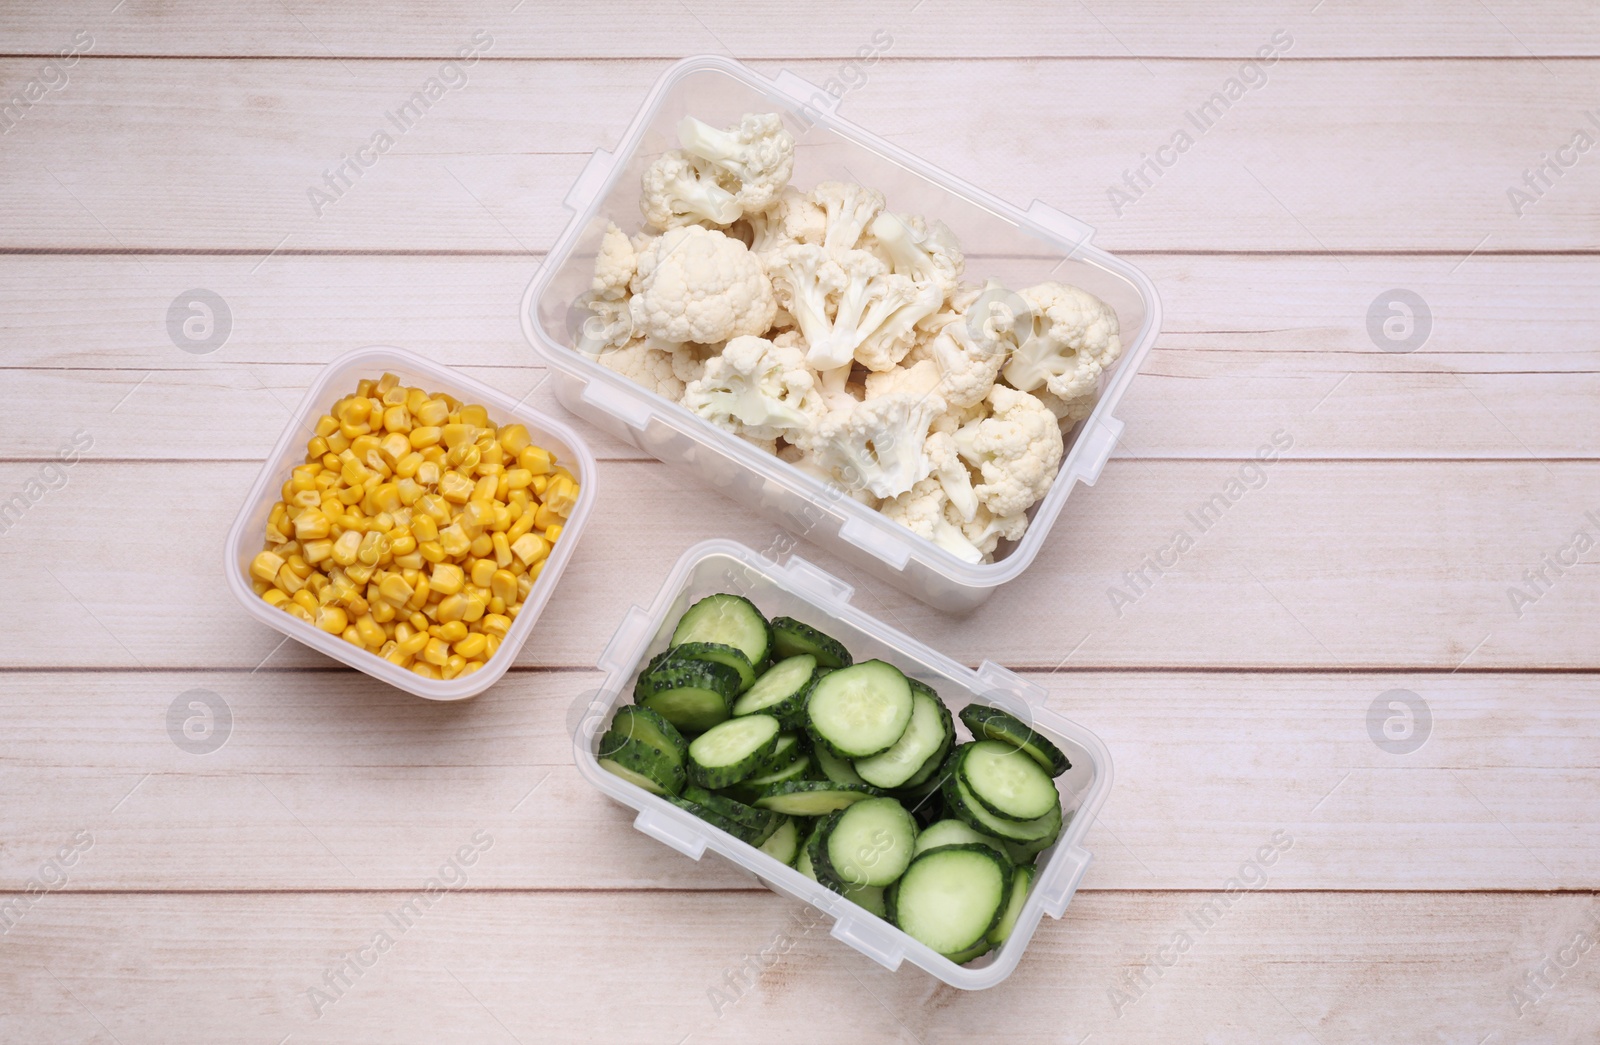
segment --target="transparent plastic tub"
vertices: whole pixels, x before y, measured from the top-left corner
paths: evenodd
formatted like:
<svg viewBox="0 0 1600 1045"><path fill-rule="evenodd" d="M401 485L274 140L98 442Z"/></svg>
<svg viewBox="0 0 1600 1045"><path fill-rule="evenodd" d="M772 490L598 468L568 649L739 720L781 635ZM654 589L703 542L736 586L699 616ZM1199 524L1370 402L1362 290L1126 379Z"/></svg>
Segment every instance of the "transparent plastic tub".
<svg viewBox="0 0 1600 1045"><path fill-rule="evenodd" d="M715 539L693 546L681 556L649 609L632 606L597 663L606 674L596 696L580 698L571 718L575 762L581 775L611 799L638 811L635 828L696 860L711 848L776 892L803 901L834 919L831 935L892 971L908 960L939 979L962 990L995 987L1014 971L1043 916L1062 917L1092 857L1080 844L1112 786L1110 753L1092 732L1044 708L1046 690L987 660L973 671L850 605L853 588L796 556L779 565L736 542ZM792 615L835 636L860 660L879 657L932 686L954 713L972 702L1002 708L1022 719L1063 750L1073 767L1058 780L1068 821L1058 842L1037 857L1038 876L1009 938L999 950L961 967L882 920L782 863L662 799L601 769L597 759L598 742L616 707L629 702L640 667L668 645L676 620L693 601L720 591L746 595L766 616Z"/></svg>
<svg viewBox="0 0 1600 1045"><path fill-rule="evenodd" d="M317 376L264 464L228 534L224 550L225 570L230 588L248 612L260 622L328 656L419 697L445 702L477 696L502 676L529 637L542 610L576 549L595 498L595 462L587 446L573 429L449 368L441 367L400 349L378 346L355 350L334 360ZM427 679L269 605L254 592L248 572L251 559L262 550L268 517L294 467L303 462L315 420L355 389L361 378L378 378L385 372L394 372L404 385L450 394L463 402L485 405L494 424L521 422L536 443L549 449L580 483L579 497L537 580L497 652L476 672L450 680Z"/></svg>
<svg viewBox="0 0 1600 1045"><path fill-rule="evenodd" d="M615 152L595 151L564 201L576 214L525 291L520 313L526 338L551 369L557 397L569 410L657 458L698 476L733 498L938 609L969 612L1032 563L1076 482L1095 483L1123 428L1113 413L1160 329L1160 304L1154 287L1141 271L1090 244L1094 229L1036 200L1025 212L832 115L838 99L786 71L769 80L735 61L701 55L674 64L655 85ZM966 254L966 279L996 278L1013 289L1052 279L1077 285L1107 301L1119 316L1125 352L1104 380L1095 412L1067 434L1066 452L1051 492L1031 510L1032 523L1020 542L1002 545L993 564L969 564L818 480L581 355L571 347L587 313L575 303L588 288L599 243L609 219L630 231L640 228L640 175L660 153L676 146L676 124L690 114L716 125L729 125L749 111L779 112L798 141L792 183L805 189L829 179L860 182L883 192L891 209L941 219L954 231Z"/></svg>

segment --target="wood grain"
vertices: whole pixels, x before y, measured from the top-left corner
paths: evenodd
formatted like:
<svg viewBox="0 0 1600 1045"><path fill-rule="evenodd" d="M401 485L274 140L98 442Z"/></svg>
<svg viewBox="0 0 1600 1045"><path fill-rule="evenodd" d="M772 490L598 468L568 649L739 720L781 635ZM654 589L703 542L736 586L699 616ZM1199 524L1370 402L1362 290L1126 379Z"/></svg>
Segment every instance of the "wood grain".
<svg viewBox="0 0 1600 1045"><path fill-rule="evenodd" d="M1506 193L1543 154L1571 142L1600 86L1600 66L1583 60L1282 63L1227 111L1132 202L1113 200L1110 190L1160 148L1233 73L1225 63L1180 60L1152 69L1134 58L1087 63L888 63L842 102L844 116L1023 207L1037 197L1097 227L1096 244L1112 250L1435 251L1459 260L1479 251L1595 249L1595 164L1579 162L1519 214ZM110 59L81 65L66 89L46 95L9 133L0 158L0 208L9 215L0 246L13 249L260 251L349 250L533 251L548 248L569 217L561 202L592 149L614 146L665 62L481 62L335 202L317 212L307 191L386 124L386 116L438 69L426 61L161 61ZM37 60L0 60L0 84L36 75ZM964 118L926 100L946 96L960 83ZM794 71L817 82L831 74L829 63L797 62ZM126 137L126 151L101 147L107 125Z"/></svg>

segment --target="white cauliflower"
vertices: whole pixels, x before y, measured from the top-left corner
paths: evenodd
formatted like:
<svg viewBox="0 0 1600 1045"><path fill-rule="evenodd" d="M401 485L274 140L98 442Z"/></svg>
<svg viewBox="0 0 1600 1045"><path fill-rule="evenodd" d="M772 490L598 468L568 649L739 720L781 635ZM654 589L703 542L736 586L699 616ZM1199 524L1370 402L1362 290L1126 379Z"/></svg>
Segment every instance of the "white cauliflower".
<svg viewBox="0 0 1600 1045"><path fill-rule="evenodd" d="M718 184L731 192L742 213L760 210L772 202L786 186L792 171L795 142L777 114L744 114L737 127L719 130L691 116L684 117L678 128L679 139L684 151L714 168Z"/></svg>
<svg viewBox="0 0 1600 1045"><path fill-rule="evenodd" d="M591 283L590 293L594 299L608 301L620 301L628 296L630 283L636 270L637 253L628 236L615 224L611 222L603 235L596 259L595 271Z"/></svg>
<svg viewBox="0 0 1600 1045"><path fill-rule="evenodd" d="M631 315L636 332L675 342L713 343L744 335L761 335L771 327L776 307L771 284L759 261L740 242L717 231L691 225L669 230L640 252L632 288Z"/></svg>
<svg viewBox="0 0 1600 1045"><path fill-rule="evenodd" d="M688 382L695 379L703 366L693 345L676 344L641 337L621 347L601 352L597 358L600 364L634 381L650 391L674 401L681 400Z"/></svg>
<svg viewBox="0 0 1600 1045"><path fill-rule="evenodd" d="M1051 394L1067 402L1095 394L1101 373L1121 356L1117 315L1106 303L1078 288L1049 281L1019 292L1033 311L1031 334L1013 353L1003 370L1004 379L1013 387L1026 392L1045 386Z"/></svg>
<svg viewBox="0 0 1600 1045"><path fill-rule="evenodd" d="M1092 412L1097 400L1097 392L1093 391L1070 400L1065 400L1050 393L1047 387L1039 387L1029 393L1039 400L1057 417L1058 421L1074 424L1088 417Z"/></svg>
<svg viewBox="0 0 1600 1045"><path fill-rule="evenodd" d="M911 282L911 293L858 346L854 359L874 371L886 371L898 365L915 345L917 326L937 314L950 294L956 290L964 262L958 244L942 222L929 227L918 217L881 213L870 225L873 243L890 258L893 273Z"/></svg>
<svg viewBox="0 0 1600 1045"><path fill-rule="evenodd" d="M962 526L950 518L950 505L944 490L938 481L930 477L920 480L908 491L883 503L879 510L883 515L967 562L978 563L985 560L984 552L967 537Z"/></svg>
<svg viewBox="0 0 1600 1045"><path fill-rule="evenodd" d="M759 211L747 212L745 216L752 229L754 239L750 246L753 252L763 256L795 243L814 244L820 246L823 242L826 226L826 213L806 194L790 186L765 208Z"/></svg>
<svg viewBox="0 0 1600 1045"><path fill-rule="evenodd" d="M923 360L912 365L899 367L888 371L868 373L865 378L865 399L870 400L900 392L905 392L920 396L940 391L940 375L936 366L931 361Z"/></svg>
<svg viewBox="0 0 1600 1045"><path fill-rule="evenodd" d="M682 401L690 410L717 425L753 441L767 443L808 427L826 410L811 373L804 368L803 354L796 347L779 345L760 337L742 336L730 340L719 355L707 361L702 376L687 386Z"/></svg>
<svg viewBox="0 0 1600 1045"><path fill-rule="evenodd" d="M647 223L658 229L666 230L699 222L725 226L739 219L741 211L735 195L719 184L709 166L680 150L670 150L659 157L647 168L641 179L641 210Z"/></svg>
<svg viewBox="0 0 1600 1045"><path fill-rule="evenodd" d="M953 437L961 456L981 473L982 482L974 488L979 501L996 517L1020 514L1043 497L1052 484L1063 453L1063 439L1055 416L1032 395L997 384L986 397L994 415L962 426Z"/></svg>
<svg viewBox="0 0 1600 1045"><path fill-rule="evenodd" d="M945 411L945 403L936 395L919 396L908 393L895 394L834 407L810 428L793 434L792 440L850 489L863 488L880 497L893 497L903 493L928 474L931 467L923 447L933 419Z"/></svg>
<svg viewBox="0 0 1600 1045"><path fill-rule="evenodd" d="M924 451L930 463L932 476L939 482L954 513L963 524L973 521L980 507L980 502L972 481L971 474L953 435L947 432L931 431L925 442Z"/></svg>
<svg viewBox="0 0 1600 1045"><path fill-rule="evenodd" d="M1026 530L1029 520L1025 513L1020 512L1010 516L995 516L986 508L980 505L974 518L961 524L964 535L982 554L984 561L991 561L999 540L1003 538L1012 541L1020 540Z"/></svg>
<svg viewBox="0 0 1600 1045"><path fill-rule="evenodd" d="M829 251L842 251L856 248L872 223L882 211L885 201L881 193L856 184L828 180L815 186L811 193L812 199L825 211L825 228L823 244Z"/></svg>

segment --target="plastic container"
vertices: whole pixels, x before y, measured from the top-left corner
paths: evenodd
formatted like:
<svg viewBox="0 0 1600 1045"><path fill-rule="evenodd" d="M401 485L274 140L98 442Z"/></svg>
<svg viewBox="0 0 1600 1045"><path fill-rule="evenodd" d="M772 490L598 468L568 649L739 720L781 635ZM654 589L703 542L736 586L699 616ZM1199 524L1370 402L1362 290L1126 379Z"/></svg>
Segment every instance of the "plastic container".
<svg viewBox="0 0 1600 1045"><path fill-rule="evenodd" d="M709 847L775 891L802 901L835 919L831 935L892 971L908 960L954 988L981 989L999 984L1015 969L1043 915L1060 918L1073 896L1092 856L1080 843L1109 792L1113 776L1109 754L1095 734L1044 708L1046 690L989 661L970 670L850 605L853 588L796 556L780 566L734 541L711 540L684 552L648 610L633 606L597 662L606 675L594 700L581 700L572 719L575 763L582 776L607 796L638 811L636 828L698 861ZM1037 857L1038 877L1006 944L975 962L961 967L889 924L775 859L598 766L597 745L617 705L629 703L639 667L667 646L679 615L696 600L720 591L746 595L766 616L791 615L824 630L844 643L858 661L878 657L933 686L954 713L973 702L1002 708L1026 721L1065 752L1073 767L1058 780L1068 821L1057 844Z"/></svg>
<svg viewBox="0 0 1600 1045"><path fill-rule="evenodd" d="M517 656L572 556L594 502L596 466L591 452L574 430L474 380L399 349L378 346L355 350L334 360L318 375L264 464L228 534L224 552L226 577L234 594L253 617L305 645L398 688L428 699L448 701L473 697L497 681ZM541 573L495 654L478 671L450 680L429 680L267 604L253 591L248 571L251 560L263 548L267 519L294 467L303 462L315 421L342 397L353 393L362 378L378 378L385 372L394 372L404 385L450 394L463 402L485 405L495 424L524 423L535 443L549 449L580 483L579 497Z"/></svg>
<svg viewBox="0 0 1600 1045"><path fill-rule="evenodd" d="M786 71L770 80L727 58L700 55L674 64L655 85L614 153L595 151L564 201L576 213L525 292L521 316L526 337L552 370L557 398L573 412L668 464L698 475L730 497L937 608L960 613L973 608L1032 563L1076 482L1095 483L1122 430L1113 413L1158 333L1161 308L1153 285L1138 269L1091 245L1093 228L1036 200L1025 212L831 114L838 99ZM951 227L966 253L966 279L995 278L1015 289L1051 279L1078 285L1102 298L1119 313L1124 356L1106 376L1095 411L1070 433L1057 480L1046 498L1031 509L1032 525L1015 546L1002 545L993 564L969 564L823 483L579 354L571 346L588 312L575 304L589 286L599 242L609 219L629 230L640 228L639 177L653 159L676 145L676 124L689 113L721 127L752 111L780 112L798 142L792 183L804 188L829 179L860 182L883 192L891 209L935 217Z"/></svg>

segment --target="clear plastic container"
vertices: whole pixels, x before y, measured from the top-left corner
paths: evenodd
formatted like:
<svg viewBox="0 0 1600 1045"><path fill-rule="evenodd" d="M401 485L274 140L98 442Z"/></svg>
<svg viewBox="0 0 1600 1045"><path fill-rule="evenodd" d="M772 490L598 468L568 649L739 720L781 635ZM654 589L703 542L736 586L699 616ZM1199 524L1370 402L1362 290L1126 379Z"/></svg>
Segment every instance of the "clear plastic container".
<svg viewBox="0 0 1600 1045"><path fill-rule="evenodd" d="M485 690L503 675L525 642L575 550L594 502L596 465L588 447L573 429L457 372L398 349L378 346L355 350L334 360L318 375L268 457L227 537L224 553L227 582L243 606L255 619L322 653L403 690L428 699L444 701L467 699ZM303 462L315 421L366 378L376 379L386 372L394 372L404 385L450 394L463 402L485 405L495 424L524 423L535 443L549 449L580 483L579 497L537 580L497 652L478 671L450 680L427 679L269 605L254 592L248 572L251 560L264 546L267 519L294 467Z"/></svg>
<svg viewBox="0 0 1600 1045"><path fill-rule="evenodd" d="M581 697L571 717L575 763L582 776L613 800L637 810L636 828L698 861L709 847L776 892L804 901L835 920L831 935L892 971L908 960L944 982L961 989L983 989L1000 983L1015 969L1043 915L1062 917L1092 857L1080 844L1112 786L1110 753L1092 732L1044 708L1046 690L987 660L972 671L850 605L853 588L796 556L778 565L736 542L714 539L689 548L680 558L649 609L631 608L597 663L606 674L595 698ZM1011 934L1001 949L961 967L889 924L768 855L598 766L597 745L616 707L629 702L640 666L667 646L679 615L696 600L720 591L746 595L766 616L792 615L833 635L859 660L878 657L934 687L954 713L972 702L1002 708L1027 722L1065 752L1073 767L1058 779L1068 820L1059 841L1037 857L1038 876Z"/></svg>
<svg viewBox="0 0 1600 1045"><path fill-rule="evenodd" d="M1122 429L1113 413L1158 333L1161 307L1154 287L1140 270L1091 245L1092 228L1036 200L1025 212L832 115L837 99L786 71L769 80L735 61L701 55L674 64L655 85L614 153L596 151L564 200L575 215L525 292L521 316L526 337L551 368L557 397L568 409L653 456L697 475L733 498L938 609L969 611L1031 564L1076 482L1095 482ZM748 111L780 112L798 141L792 182L805 189L825 179L856 181L882 191L891 209L941 219L954 231L966 254L966 279L996 278L1011 288L1052 280L1078 285L1108 302L1119 314L1124 355L1104 379L1094 413L1069 433L1057 480L1046 498L1031 509L1032 524L1016 545L1002 545L993 564L969 564L821 482L577 353L571 346L587 312L575 303L588 288L600 239L609 219L630 230L640 227L640 175L655 157L676 146L676 124L690 114L716 125L730 125Z"/></svg>

